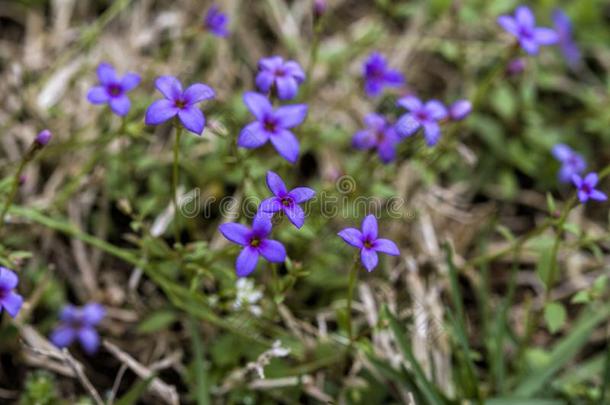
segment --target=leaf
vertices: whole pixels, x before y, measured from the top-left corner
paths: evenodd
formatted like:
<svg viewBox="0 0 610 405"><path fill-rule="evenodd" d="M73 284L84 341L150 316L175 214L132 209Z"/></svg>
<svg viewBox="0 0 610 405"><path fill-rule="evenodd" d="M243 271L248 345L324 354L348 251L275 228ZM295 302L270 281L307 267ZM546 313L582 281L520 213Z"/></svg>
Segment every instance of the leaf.
<svg viewBox="0 0 610 405"><path fill-rule="evenodd" d="M546 305L544 309L544 317L547 324L548 328L551 333L555 333L561 329L565 323L567 315L566 311L563 305L559 303L555 302L551 302Z"/></svg>
<svg viewBox="0 0 610 405"><path fill-rule="evenodd" d="M152 381L156 376L153 374L147 378L139 381L131 387L129 391L124 395L120 398L114 402L114 405L129 405L136 404L140 398L144 393Z"/></svg>
<svg viewBox="0 0 610 405"><path fill-rule="evenodd" d="M204 351L200 333L199 334L198 324L195 318L191 318L191 333L195 373L194 390L197 400L197 405L206 405L210 404L210 399L208 389L208 383L206 375L206 367L204 363Z"/></svg>
<svg viewBox="0 0 610 405"><path fill-rule="evenodd" d="M578 304L582 304L587 303L591 301L591 299L590 295L588 291L579 291L579 292L575 294L571 300L571 303Z"/></svg>
<svg viewBox="0 0 610 405"><path fill-rule="evenodd" d="M508 397L503 398L493 398L485 401L483 405L563 405L566 403L561 400L548 399L536 398L526 398Z"/></svg>
<svg viewBox="0 0 610 405"><path fill-rule="evenodd" d="M142 334L151 333L155 332L168 327L172 323L176 321L176 315L173 311L167 310L159 311L153 313L141 322L140 323L137 328L137 332Z"/></svg>

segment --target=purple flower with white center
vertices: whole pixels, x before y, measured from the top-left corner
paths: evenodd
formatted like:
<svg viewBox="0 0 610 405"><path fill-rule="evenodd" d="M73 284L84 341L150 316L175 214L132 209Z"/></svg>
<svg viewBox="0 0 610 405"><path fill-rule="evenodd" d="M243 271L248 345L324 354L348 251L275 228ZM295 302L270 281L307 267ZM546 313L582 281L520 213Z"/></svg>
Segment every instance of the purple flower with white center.
<svg viewBox="0 0 610 405"><path fill-rule="evenodd" d="M372 113L366 115L364 122L367 127L366 129L356 132L352 140L352 145L357 149L363 150L376 149L380 159L384 163L388 163L395 159L396 147L400 140L393 126L381 115Z"/></svg>
<svg viewBox="0 0 610 405"><path fill-rule="evenodd" d="M361 249L361 261L365 268L370 272L378 265L378 252L394 256L400 255L399 249L394 242L388 239L378 238L378 226L377 221L374 215L369 215L362 221L362 231L355 228L346 228L337 234L347 243L357 248Z"/></svg>
<svg viewBox="0 0 610 405"><path fill-rule="evenodd" d="M597 201L607 201L607 195L599 190L595 189L595 187L599 180L597 173L592 172L588 174L582 179L577 173L572 176L572 181L574 185L577 189L578 197L581 203L586 203L589 199Z"/></svg>
<svg viewBox="0 0 610 405"><path fill-rule="evenodd" d="M401 87L405 82L403 75L397 70L391 69L388 67L386 58L378 52L372 52L364 63L363 68L363 73L365 81L365 91L369 97L373 97L378 96L382 91L384 87Z"/></svg>
<svg viewBox="0 0 610 405"><path fill-rule="evenodd" d="M193 84L183 91L182 86L179 80L172 76L161 76L156 79L155 86L163 95L165 99L158 100L152 103L148 108L146 112L145 121L146 125L158 125L176 116L187 130L197 135L201 135L205 126L205 118L202 112L198 107L197 104L205 100L213 98L215 94L214 90L210 87L204 84L198 83Z"/></svg>
<svg viewBox="0 0 610 405"><path fill-rule="evenodd" d="M15 318L21 309L23 302L22 296L14 291L19 283L19 279L17 274L7 268L0 266L0 312L4 310L13 318Z"/></svg>
<svg viewBox="0 0 610 405"><path fill-rule="evenodd" d="M573 69L577 68L581 62L581 54L580 50L573 39L572 30L572 25L569 17L560 9L556 9L553 13L552 17L555 30L558 36L558 43L569 67Z"/></svg>
<svg viewBox="0 0 610 405"><path fill-rule="evenodd" d="M102 305L95 303L90 303L82 307L77 307L70 305L65 306L61 312L59 325L51 334L50 339L58 348L65 348L72 344L74 340L78 340L85 351L89 354L93 354L97 351L100 342L100 338L95 328L105 316L106 310Z"/></svg>
<svg viewBox="0 0 610 405"><path fill-rule="evenodd" d="M97 73L100 85L92 87L87 94L87 100L93 104L108 104L113 112L119 116L123 117L129 112L131 104L129 99L126 93L132 90L139 85L141 79L138 74L130 72L126 73L122 78L118 77L114 68L109 63L101 63L97 69Z"/></svg>
<svg viewBox="0 0 610 405"><path fill-rule="evenodd" d="M238 277L244 277L253 272L257 265L260 256L273 263L281 263L285 261L286 257L286 252L284 247L280 242L268 238L272 228L271 215L266 213L258 213L253 220L252 229L246 226L238 223L228 223L222 224L219 228L220 232L230 241L244 247L236 260L236 273Z"/></svg>
<svg viewBox="0 0 610 405"><path fill-rule="evenodd" d="M279 175L269 170L266 177L267 186L274 196L263 200L260 205L259 210L268 213L274 213L279 211L283 211L290 221L299 229L303 226L305 219L305 213L299 205L309 200L314 197L315 193L313 189L306 187L298 187L288 191L283 181Z"/></svg>
<svg viewBox="0 0 610 405"><path fill-rule="evenodd" d="M211 32L215 35L219 37L226 37L229 33L227 29L228 19L227 14L222 13L217 5L212 5L209 9L205 17L204 22L205 27Z"/></svg>
<svg viewBox="0 0 610 405"><path fill-rule="evenodd" d="M281 156L291 163L295 163L298 157L299 151L299 142L295 135L289 130L303 122L307 114L308 108L306 104L301 104L284 106L274 109L268 99L264 96L255 92L246 92L243 97L244 103L257 120L249 124L242 129L238 139L238 146L251 149L259 147L270 141Z"/></svg>
<svg viewBox="0 0 610 405"><path fill-rule="evenodd" d="M259 61L258 66L259 71L256 78L256 86L262 92L267 93L274 88L280 100L286 100L293 99L297 94L299 85L305 80L305 73L297 62L292 60L285 61L281 56L273 56L268 58L263 58Z"/></svg>
<svg viewBox="0 0 610 405"><path fill-rule="evenodd" d="M506 31L518 39L520 45L528 54L535 55L537 54L540 46L545 45L554 45L558 40L558 36L556 32L550 28L538 27L536 25L535 17L529 7L525 6L519 6L516 10L514 16L504 15L500 16L497 21L500 26Z"/></svg>
<svg viewBox="0 0 610 405"><path fill-rule="evenodd" d="M552 154L562 165L558 175L560 182L568 183L571 181L574 174L580 174L585 170L586 166L584 158L567 145L563 144L556 144L552 149Z"/></svg>
<svg viewBox="0 0 610 405"><path fill-rule="evenodd" d="M40 146L46 146L50 141L52 137L52 133L49 129L45 129L38 133L38 134L35 139L35 143L36 143Z"/></svg>
<svg viewBox="0 0 610 405"><path fill-rule="evenodd" d="M425 104L415 96L406 96L398 100L397 104L407 109L409 113L403 115L397 122L395 126L396 131L401 138L408 137L414 134L421 127L423 126L426 143L430 146L435 145L440 138L441 133L439 121L445 119L448 114L446 109L442 103L436 100L431 100L425 103Z"/></svg>
<svg viewBox="0 0 610 405"><path fill-rule="evenodd" d="M455 102L449 107L449 118L453 121L460 121L466 118L472 111L472 103L468 100L463 99Z"/></svg>

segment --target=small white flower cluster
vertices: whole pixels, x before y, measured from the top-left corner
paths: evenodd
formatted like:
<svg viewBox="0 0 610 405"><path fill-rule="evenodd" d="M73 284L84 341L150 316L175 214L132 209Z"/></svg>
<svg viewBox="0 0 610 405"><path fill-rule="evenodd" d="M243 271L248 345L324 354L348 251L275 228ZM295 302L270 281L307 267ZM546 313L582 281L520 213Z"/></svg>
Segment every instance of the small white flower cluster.
<svg viewBox="0 0 610 405"><path fill-rule="evenodd" d="M263 297L262 291L254 287L254 283L251 279L243 278L239 278L236 283L236 287L237 291L235 300L232 307L236 310L246 307L251 314L258 317L262 314L262 310L260 306L255 304Z"/></svg>

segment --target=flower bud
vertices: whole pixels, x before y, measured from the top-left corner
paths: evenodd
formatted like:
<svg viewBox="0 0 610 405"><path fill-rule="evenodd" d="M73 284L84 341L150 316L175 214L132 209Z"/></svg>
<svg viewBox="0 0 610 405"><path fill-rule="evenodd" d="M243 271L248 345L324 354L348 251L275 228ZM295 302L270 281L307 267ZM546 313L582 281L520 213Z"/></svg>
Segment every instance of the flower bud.
<svg viewBox="0 0 610 405"><path fill-rule="evenodd" d="M510 61L508 65L506 70L509 75L518 75L522 73L525 69L526 65L526 63L525 59L521 58L517 58L511 61Z"/></svg>
<svg viewBox="0 0 610 405"><path fill-rule="evenodd" d="M50 130L46 129L44 129L37 135L34 142L40 146L44 146L51 140L52 136L52 134Z"/></svg>
<svg viewBox="0 0 610 405"><path fill-rule="evenodd" d="M455 102L450 106L449 111L449 115L451 120L455 121L459 121L464 119L471 113L472 109L472 103L467 100L463 99Z"/></svg>

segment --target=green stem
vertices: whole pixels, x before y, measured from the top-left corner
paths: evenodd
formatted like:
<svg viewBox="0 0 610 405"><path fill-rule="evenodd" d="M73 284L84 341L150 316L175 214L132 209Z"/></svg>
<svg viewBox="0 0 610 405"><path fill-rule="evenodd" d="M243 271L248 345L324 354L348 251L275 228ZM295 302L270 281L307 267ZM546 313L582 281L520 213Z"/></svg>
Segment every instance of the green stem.
<svg viewBox="0 0 610 405"><path fill-rule="evenodd" d="M22 173L28 161L25 156L21 161L17 170L13 178L12 185L7 198L0 214L0 230L4 226L5 220L6 215L16 196L19 185L19 181Z"/></svg>
<svg viewBox="0 0 610 405"><path fill-rule="evenodd" d="M174 210L174 229L175 243L180 243L180 210L178 204L178 200L177 193L179 178L179 153L180 139L182 131L182 127L178 125L176 127L176 133L174 145L173 150L173 161L172 184L172 191Z"/></svg>
<svg viewBox="0 0 610 405"><path fill-rule="evenodd" d="M349 339L351 344L353 340L354 335L352 329L352 311L353 291L357 278L359 267L359 259L357 255L353 264L349 274L348 289L347 314L347 326Z"/></svg>

